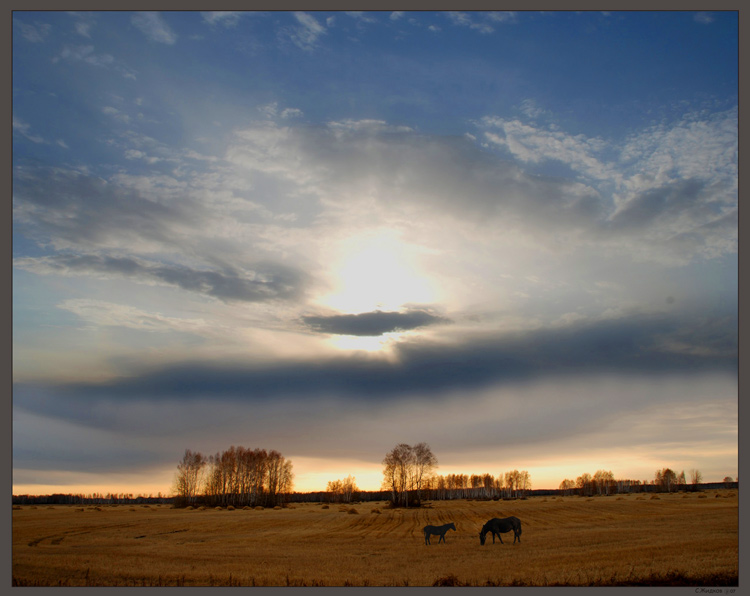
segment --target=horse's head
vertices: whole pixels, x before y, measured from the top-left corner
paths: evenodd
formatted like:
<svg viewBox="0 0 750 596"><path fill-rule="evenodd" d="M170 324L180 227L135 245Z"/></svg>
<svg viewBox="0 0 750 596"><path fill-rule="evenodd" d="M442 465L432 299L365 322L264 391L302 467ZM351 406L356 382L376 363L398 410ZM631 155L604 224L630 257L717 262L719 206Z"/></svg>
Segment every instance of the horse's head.
<svg viewBox="0 0 750 596"><path fill-rule="evenodd" d="M480 540L480 544L483 545L485 544L486 537L486 533L483 529L479 534Z"/></svg>

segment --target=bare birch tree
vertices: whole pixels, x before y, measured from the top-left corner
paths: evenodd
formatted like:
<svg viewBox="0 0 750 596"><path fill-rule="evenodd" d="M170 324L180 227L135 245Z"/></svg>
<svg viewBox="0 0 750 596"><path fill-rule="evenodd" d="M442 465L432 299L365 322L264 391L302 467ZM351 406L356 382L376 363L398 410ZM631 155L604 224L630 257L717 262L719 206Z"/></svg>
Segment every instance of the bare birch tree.
<svg viewBox="0 0 750 596"><path fill-rule="evenodd" d="M422 501L422 489L425 479L431 476L438 461L426 443L419 443L413 447L402 442L387 453L383 461L384 469L383 489L391 491L391 500L394 506L408 506L411 498L413 503L418 504Z"/></svg>
<svg viewBox="0 0 750 596"><path fill-rule="evenodd" d="M201 481L201 477L203 469L206 464L206 460L202 454L186 449L182 461L178 464L175 482L175 491L179 499L183 501L186 505L195 503Z"/></svg>

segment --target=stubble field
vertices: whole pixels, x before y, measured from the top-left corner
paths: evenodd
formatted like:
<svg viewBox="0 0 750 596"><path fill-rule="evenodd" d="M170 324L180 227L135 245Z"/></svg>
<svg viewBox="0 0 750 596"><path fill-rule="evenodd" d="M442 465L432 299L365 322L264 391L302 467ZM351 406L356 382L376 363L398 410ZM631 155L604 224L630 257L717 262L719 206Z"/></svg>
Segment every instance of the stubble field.
<svg viewBox="0 0 750 596"><path fill-rule="evenodd" d="M738 585L738 500L736 490L700 493L591 497L539 497L510 501L442 501L423 509L389 510L384 503L364 503L345 506L306 503L279 510L173 509L168 506L25 506L13 509L13 585L165 586L174 585L296 586L569 585ZM491 535L482 547L477 532L490 517L519 516L523 526L522 543L513 544L513 533L503 535L504 544L492 543ZM444 545L435 537L425 546L422 527L452 522L458 531L448 531Z"/></svg>

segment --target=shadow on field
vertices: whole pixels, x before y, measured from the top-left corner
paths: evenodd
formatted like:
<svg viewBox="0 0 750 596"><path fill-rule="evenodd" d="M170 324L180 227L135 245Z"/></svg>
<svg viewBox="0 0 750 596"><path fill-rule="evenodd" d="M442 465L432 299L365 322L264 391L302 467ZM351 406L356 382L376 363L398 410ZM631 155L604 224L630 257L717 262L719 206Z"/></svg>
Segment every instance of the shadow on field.
<svg viewBox="0 0 750 596"><path fill-rule="evenodd" d="M484 582L463 581L452 574L439 578L431 585L435 587L450 587L507 586L526 587L531 586L560 587L564 586L577 587L646 586L662 587L666 586L677 587L725 587L738 586L738 576L727 574L713 574L702 576L695 576L676 571L672 571L664 574L653 574L647 577L629 578L619 578L615 576L608 578L581 578L564 582L536 583L528 583L521 580L513 580L508 583L496 582L489 579Z"/></svg>

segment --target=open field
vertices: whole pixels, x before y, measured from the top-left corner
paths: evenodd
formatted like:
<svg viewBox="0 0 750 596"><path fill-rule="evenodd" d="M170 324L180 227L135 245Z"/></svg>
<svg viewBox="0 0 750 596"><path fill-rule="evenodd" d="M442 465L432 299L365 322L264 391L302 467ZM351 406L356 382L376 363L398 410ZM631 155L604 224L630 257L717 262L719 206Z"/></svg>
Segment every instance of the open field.
<svg viewBox="0 0 750 596"><path fill-rule="evenodd" d="M329 585L333 586L530 585L738 585L738 491L716 490L703 493L593 497L539 497L514 501L461 501L433 502L430 507L417 510L388 510L383 503L362 503L345 508L337 505L297 504L287 509L179 510L164 506L26 506L13 509L13 585ZM504 535L504 543L480 545L478 531L487 518L517 515L523 523L522 543L513 545L513 533ZM446 544L425 545L421 528L428 524L438 525L453 521L458 531L446 534Z"/></svg>

